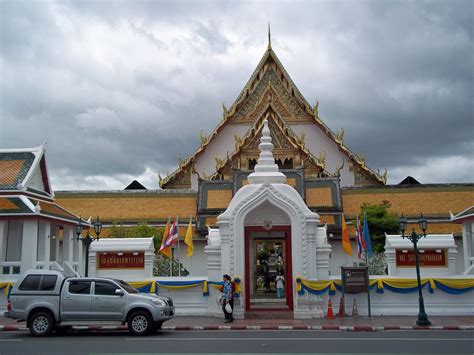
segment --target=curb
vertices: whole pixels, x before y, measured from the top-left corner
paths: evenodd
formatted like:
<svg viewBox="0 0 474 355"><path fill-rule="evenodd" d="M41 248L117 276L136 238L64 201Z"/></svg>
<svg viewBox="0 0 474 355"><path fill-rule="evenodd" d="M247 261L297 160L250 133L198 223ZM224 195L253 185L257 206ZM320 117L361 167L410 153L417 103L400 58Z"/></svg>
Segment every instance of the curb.
<svg viewBox="0 0 474 355"><path fill-rule="evenodd" d="M293 331L297 330L330 331L368 332L385 331L410 330L440 330L444 331L455 330L474 330L474 325L452 326L428 326L424 327L418 326L373 326L367 325L345 326L337 326L333 325L325 326L304 326L300 325L294 326L288 325L234 325L230 326L218 325L210 325L206 326L163 326L162 331L200 331L204 330L208 331L225 330L247 330L251 331L260 330L285 330ZM128 330L127 326L93 326L73 326L71 330L80 331L105 331ZM0 331L26 331L29 329L23 326L5 325L0 325Z"/></svg>

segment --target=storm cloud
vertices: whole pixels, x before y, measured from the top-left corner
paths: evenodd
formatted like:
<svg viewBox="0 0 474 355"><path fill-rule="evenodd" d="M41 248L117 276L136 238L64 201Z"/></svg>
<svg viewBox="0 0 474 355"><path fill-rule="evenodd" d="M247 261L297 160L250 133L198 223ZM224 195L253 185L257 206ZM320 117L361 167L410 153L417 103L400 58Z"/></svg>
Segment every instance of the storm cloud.
<svg viewBox="0 0 474 355"><path fill-rule="evenodd" d="M164 175L177 167L177 156L186 157L199 145L199 130L209 133L222 118L222 101L229 107L243 88L267 47L267 23L271 23L273 48L299 89L311 104L318 100L320 116L331 129L345 128L345 142L354 152L365 155L372 170L388 168L389 183L397 183L409 174L425 183L452 182L472 182L474 174L473 56L473 1L313 1L269 2L79 1L44 2L3 0L0 4L0 148L32 147L47 141L47 159L54 189L122 189L135 178L149 188L158 188L157 173Z"/></svg>

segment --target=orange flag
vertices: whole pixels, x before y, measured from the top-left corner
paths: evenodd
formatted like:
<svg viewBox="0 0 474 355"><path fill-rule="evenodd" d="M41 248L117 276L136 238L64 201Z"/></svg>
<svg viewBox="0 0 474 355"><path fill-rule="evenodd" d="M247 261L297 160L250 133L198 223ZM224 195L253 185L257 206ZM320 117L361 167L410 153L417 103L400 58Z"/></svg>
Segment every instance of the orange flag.
<svg viewBox="0 0 474 355"><path fill-rule="evenodd" d="M161 247L159 252L165 255L169 258L171 258L171 248L163 248L164 244L169 232L170 224L170 219L168 219L165 229L163 234Z"/></svg>
<svg viewBox="0 0 474 355"><path fill-rule="evenodd" d="M342 244L344 252L349 255L352 256L352 249L351 244L349 238L349 234L344 215L342 215Z"/></svg>

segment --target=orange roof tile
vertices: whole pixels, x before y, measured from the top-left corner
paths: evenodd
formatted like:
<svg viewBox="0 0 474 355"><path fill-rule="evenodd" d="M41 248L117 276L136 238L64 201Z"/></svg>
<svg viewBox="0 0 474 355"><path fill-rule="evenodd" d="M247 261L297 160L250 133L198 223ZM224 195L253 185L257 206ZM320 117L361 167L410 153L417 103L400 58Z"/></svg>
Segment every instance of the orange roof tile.
<svg viewBox="0 0 474 355"><path fill-rule="evenodd" d="M418 216L421 212L427 216L449 216L449 211L458 212L463 210L472 205L474 201L474 189L473 185L468 184L464 185L439 185L410 188L397 187L365 188L355 188L357 189L345 188L341 189L344 213L349 218L353 218L360 212L360 208L364 203L375 204L380 204L387 200L391 204L390 211L399 214L403 213L407 216Z"/></svg>

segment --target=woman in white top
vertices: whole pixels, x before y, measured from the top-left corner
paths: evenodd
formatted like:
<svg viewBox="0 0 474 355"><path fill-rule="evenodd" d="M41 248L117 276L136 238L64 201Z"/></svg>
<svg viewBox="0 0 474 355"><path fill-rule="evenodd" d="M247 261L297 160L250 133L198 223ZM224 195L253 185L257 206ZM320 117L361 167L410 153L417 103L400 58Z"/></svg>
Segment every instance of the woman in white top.
<svg viewBox="0 0 474 355"><path fill-rule="evenodd" d="M276 275L275 281L276 283L277 296L278 298L282 298L283 297L284 283L284 277L280 271L277 277Z"/></svg>

